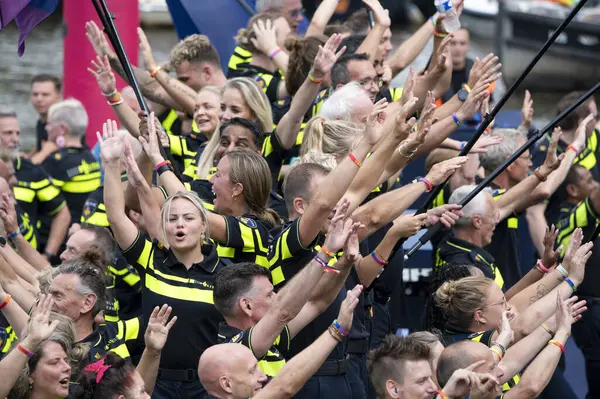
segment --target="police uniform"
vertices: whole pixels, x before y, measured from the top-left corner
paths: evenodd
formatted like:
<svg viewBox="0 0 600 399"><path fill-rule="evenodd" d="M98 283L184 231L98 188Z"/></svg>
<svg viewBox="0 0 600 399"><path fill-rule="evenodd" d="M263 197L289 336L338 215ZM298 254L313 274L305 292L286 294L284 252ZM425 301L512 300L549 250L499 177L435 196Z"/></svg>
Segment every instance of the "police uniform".
<svg viewBox="0 0 600 399"><path fill-rule="evenodd" d="M258 86L264 91L270 103L274 103L278 101L279 85L283 82L284 78L279 70L274 71L274 72L264 68L246 63L238 64L238 70L234 72L232 77L248 77L255 81Z"/></svg>
<svg viewBox="0 0 600 399"><path fill-rule="evenodd" d="M176 110L172 109L168 109L161 114L157 116L157 117L161 123L162 127L167 135L180 136L184 136L186 132L182 132L182 122ZM194 120L192 123L192 133L200 133Z"/></svg>
<svg viewBox="0 0 600 399"><path fill-rule="evenodd" d="M579 298L587 301L588 310L582 314L582 319L573 325L572 333L576 343L583 353L586 363L586 374L588 385L588 397L600 397L600 382L597 378L600 372L600 348L598 344L600 337L600 291L599 287L600 273L598 266L600 259L600 254L597 249L600 240L596 240L591 256L586 265L584 280L578 288L576 294ZM584 242L590 239L596 227L600 221L600 214L594 207L591 201L589 198L572 207L571 212L565 213L558 223L559 234L557 240L557 245L563 245L563 255L568 246L573 232L577 227L582 228L584 236Z"/></svg>
<svg viewBox="0 0 600 399"><path fill-rule="evenodd" d="M236 46L232 55L228 63L228 71L227 78L230 79L237 76L238 70L240 69L239 64L247 64L251 62L253 57L251 52L238 45Z"/></svg>
<svg viewBox="0 0 600 399"><path fill-rule="evenodd" d="M276 229L271 233L274 237L269 256L271 276L275 290L279 290L299 271L314 258L320 248L319 244L323 243L323 237L319 237L306 249L302 244L299 237L299 227L300 217ZM307 382L295 397L311 399L337 397L344 398L351 397L351 391L348 374L350 363L345 352L347 338L338 343L319 370ZM309 346L329 327L338 314L345 295L345 290L341 290L330 306L296 335L292 341L288 352L283 355L288 359L296 355ZM337 259L331 259L330 264L334 263Z"/></svg>
<svg viewBox="0 0 600 399"><path fill-rule="evenodd" d="M504 280L505 288L508 289L514 285L522 278L522 274L520 266L520 254L518 233L519 219L519 215L513 213L506 218L500 221L496 226L493 234L491 243L484 248L495 259L495 263L500 271ZM495 201L508 191L503 189L491 182L490 186L493 190L492 195Z"/></svg>
<svg viewBox="0 0 600 399"><path fill-rule="evenodd" d="M438 246L438 255L439 263L436 264L434 269L438 270L446 264L471 265L476 267L481 270L486 277L492 279L502 289L504 289L504 280L502 275L495 263L495 259L484 249L467 241L460 239L453 235L450 235Z"/></svg>
<svg viewBox="0 0 600 399"><path fill-rule="evenodd" d="M192 265L189 269L178 260L170 249L166 249L156 240L151 241L144 239L140 233L129 248L122 250L128 262L136 268L141 277L142 291L142 313L146 321L155 307L168 303L173 309L172 316L178 316L178 321L171 330L162 354L155 393L160 397L174 397L178 391L186 391L193 397L201 397L207 394L200 384L197 374L197 362L204 350L217 343L218 325L224 319L215 307L213 299L214 280L217 274L225 265L219 258L214 244L209 243L202 246L203 260Z"/></svg>
<svg viewBox="0 0 600 399"><path fill-rule="evenodd" d="M18 225L20 232L23 237L34 249L38 249L37 232L32 220L28 214L22 209L18 203L17 203L15 207L17 218Z"/></svg>
<svg viewBox="0 0 600 399"><path fill-rule="evenodd" d="M14 343L18 342L18 338L15 332L6 319L0 311L0 360L4 358L12 348Z"/></svg>
<svg viewBox="0 0 600 399"><path fill-rule="evenodd" d="M65 198L70 211L72 221L76 221L80 220L82 209L89 195L101 185L101 176L100 165L89 150L82 148L69 147L57 150L48 156L44 161L42 165L51 177L53 184L61 190Z"/></svg>
<svg viewBox="0 0 600 399"><path fill-rule="evenodd" d="M191 133L184 136L167 135L170 143L170 151L173 156L173 160L177 163L178 170L184 170L188 168L195 160L199 150L205 145L207 138L205 135L198 133Z"/></svg>
<svg viewBox="0 0 600 399"><path fill-rule="evenodd" d="M65 198L59 189L53 184L49 175L41 166L34 164L30 161L21 157L17 157L13 162L15 170L15 175L17 179L17 183L13 188L13 192L18 204L21 208L24 214L27 214L29 223L36 232L36 234L30 237L35 237L36 242L35 249L44 249L50 230L51 220L66 204ZM47 221L43 226L41 220ZM26 238L28 242L32 243L32 240Z"/></svg>
<svg viewBox="0 0 600 399"><path fill-rule="evenodd" d="M219 333L218 335L219 343L239 343L249 348L258 360L258 368L270 379L276 376L279 371L284 367L286 361L282 353L289 351L290 347L291 338L289 330L286 325L281 333L269 349L266 354L261 357L256 356L253 351L251 338L254 326L243 331L224 323L219 324Z"/></svg>
<svg viewBox="0 0 600 399"><path fill-rule="evenodd" d="M489 347L492 347L492 338L495 330L491 330L487 331L474 333L463 331L445 330L442 338L444 346L447 346L467 339L475 342L479 342ZM520 374L517 374L504 384L502 388L502 392L505 393L518 384L520 380Z"/></svg>

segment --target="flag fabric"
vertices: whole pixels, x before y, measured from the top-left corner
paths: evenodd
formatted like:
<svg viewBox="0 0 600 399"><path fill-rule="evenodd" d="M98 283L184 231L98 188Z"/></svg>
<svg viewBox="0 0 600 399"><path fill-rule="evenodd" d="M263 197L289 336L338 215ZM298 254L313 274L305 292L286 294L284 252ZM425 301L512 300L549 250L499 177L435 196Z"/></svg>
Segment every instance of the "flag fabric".
<svg viewBox="0 0 600 399"><path fill-rule="evenodd" d="M18 27L20 33L18 45L18 51L19 57L23 55L25 48L25 40L32 30L36 26L56 9L60 0L0 0L0 30L14 19Z"/></svg>

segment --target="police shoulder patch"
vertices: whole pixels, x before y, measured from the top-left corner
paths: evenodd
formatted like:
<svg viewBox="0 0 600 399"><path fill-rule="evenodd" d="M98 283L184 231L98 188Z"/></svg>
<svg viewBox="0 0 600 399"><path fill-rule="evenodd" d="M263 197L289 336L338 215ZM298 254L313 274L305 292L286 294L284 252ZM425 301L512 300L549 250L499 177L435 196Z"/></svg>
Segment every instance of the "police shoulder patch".
<svg viewBox="0 0 600 399"><path fill-rule="evenodd" d="M244 334L245 333L241 332L231 338L230 341L232 343L239 343L242 339Z"/></svg>
<svg viewBox="0 0 600 399"><path fill-rule="evenodd" d="M88 218L90 216L95 213L98 207L98 203L96 201L92 200L87 200L84 205L83 209L82 214L84 218Z"/></svg>
<svg viewBox="0 0 600 399"><path fill-rule="evenodd" d="M260 88L264 88L265 86L265 82L263 78L259 76L256 76L255 79L256 82Z"/></svg>
<svg viewBox="0 0 600 399"><path fill-rule="evenodd" d="M257 224L255 220L249 218L243 217L238 217L237 219L243 224L251 228L256 228L257 226Z"/></svg>

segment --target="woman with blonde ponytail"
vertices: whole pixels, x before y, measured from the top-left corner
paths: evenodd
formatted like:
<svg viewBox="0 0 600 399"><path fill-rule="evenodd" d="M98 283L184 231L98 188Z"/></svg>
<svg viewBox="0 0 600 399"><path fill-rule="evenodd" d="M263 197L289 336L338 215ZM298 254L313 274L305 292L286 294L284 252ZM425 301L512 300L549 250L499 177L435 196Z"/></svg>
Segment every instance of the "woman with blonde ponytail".
<svg viewBox="0 0 600 399"><path fill-rule="evenodd" d="M311 151L315 151L327 154L332 154L339 160L346 156L363 136L363 129L358 127L351 122L338 120L331 121L319 116L315 116L309 121L305 128L304 135L300 151L300 155L304 155Z"/></svg>
<svg viewBox="0 0 600 399"><path fill-rule="evenodd" d="M271 103L289 96L283 79L288 67L288 55L284 48L284 42L287 36L291 33L291 29L286 19L282 14L273 12L263 12L255 15L248 22L247 28L240 29L235 39L239 47L251 53L251 58L250 62L236 64L236 70L230 70L229 77L249 77L256 81L267 95Z"/></svg>

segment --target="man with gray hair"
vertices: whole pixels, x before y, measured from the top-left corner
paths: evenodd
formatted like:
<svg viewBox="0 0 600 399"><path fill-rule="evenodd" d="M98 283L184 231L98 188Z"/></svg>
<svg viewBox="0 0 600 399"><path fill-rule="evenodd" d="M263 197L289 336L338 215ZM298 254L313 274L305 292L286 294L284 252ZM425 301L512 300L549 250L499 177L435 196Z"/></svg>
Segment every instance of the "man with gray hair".
<svg viewBox="0 0 600 399"><path fill-rule="evenodd" d="M48 122L46 126L48 133L48 141L55 143L57 149L46 157L42 165L51 177L53 182L63 193L70 211L72 221L79 221L85 201L89 194L101 186L101 176L100 165L89 150L82 145L81 140L85 133L88 126L88 115L83 105L77 99L66 99L51 106L48 113Z"/></svg>
<svg viewBox="0 0 600 399"><path fill-rule="evenodd" d="M349 82L334 91L324 102L320 110L319 115L329 120L339 120L350 121L357 124L365 123L366 119L373 110L373 104L366 92L361 87L357 82Z"/></svg>
<svg viewBox="0 0 600 399"><path fill-rule="evenodd" d="M296 33L298 31L298 27L303 18L303 8L301 0L256 0L256 11L259 12L276 11L282 13L290 25L292 32Z"/></svg>
<svg viewBox="0 0 600 399"><path fill-rule="evenodd" d="M519 217L530 206L540 203L550 197L565 178L570 166L569 162L558 168L556 172L550 173L544 181L531 177L533 184L516 203L512 212L499 220L492 238L485 249L492 255L505 280L507 289L511 287L521 279L520 254L518 233ZM493 134L502 138L501 142L487 148L487 153L481 154L480 159L481 164L487 176L498 167L512 154L525 144L527 139L522 133L514 129L496 129ZM499 200L509 192L515 189L527 179L531 172L532 163L529 151L525 151L519 158L500 173L490 184L494 199ZM549 149L548 154L552 153L552 159L545 158L547 162L558 162L556 155L556 144L560 136L554 135L554 149Z"/></svg>

